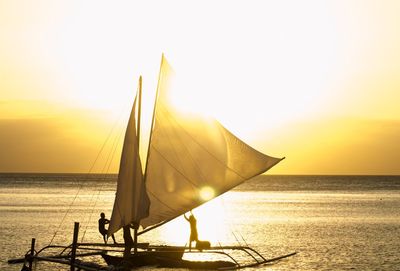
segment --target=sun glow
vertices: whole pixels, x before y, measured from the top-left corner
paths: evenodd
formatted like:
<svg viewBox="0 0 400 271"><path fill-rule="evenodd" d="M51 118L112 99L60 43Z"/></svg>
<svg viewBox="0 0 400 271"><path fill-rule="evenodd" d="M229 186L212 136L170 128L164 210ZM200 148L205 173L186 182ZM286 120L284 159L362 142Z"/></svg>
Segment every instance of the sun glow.
<svg viewBox="0 0 400 271"><path fill-rule="evenodd" d="M215 193L214 189L208 186L203 187L200 191L200 195L201 199L205 200L206 201L207 201L213 198L215 194Z"/></svg>

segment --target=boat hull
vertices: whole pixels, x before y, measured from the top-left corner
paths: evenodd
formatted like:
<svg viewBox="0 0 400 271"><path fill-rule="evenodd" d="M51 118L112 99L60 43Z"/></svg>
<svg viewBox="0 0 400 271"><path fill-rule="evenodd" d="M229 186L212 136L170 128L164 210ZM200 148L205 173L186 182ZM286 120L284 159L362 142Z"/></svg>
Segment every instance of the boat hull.
<svg viewBox="0 0 400 271"><path fill-rule="evenodd" d="M226 268L229 269L233 269L238 266L234 263L229 261L195 261L181 260L183 259L178 260L167 258L159 258L158 261L158 267L175 268L197 269L208 270L213 270Z"/></svg>
<svg viewBox="0 0 400 271"><path fill-rule="evenodd" d="M146 251L142 251L132 254L125 258L121 256L116 256L103 253L102 256L108 265L118 266L121 265L128 265L134 267L146 266L153 265L160 265L160 259L165 259L173 261L177 261L181 260L184 252L184 248L174 247L159 247L154 249L150 249Z"/></svg>

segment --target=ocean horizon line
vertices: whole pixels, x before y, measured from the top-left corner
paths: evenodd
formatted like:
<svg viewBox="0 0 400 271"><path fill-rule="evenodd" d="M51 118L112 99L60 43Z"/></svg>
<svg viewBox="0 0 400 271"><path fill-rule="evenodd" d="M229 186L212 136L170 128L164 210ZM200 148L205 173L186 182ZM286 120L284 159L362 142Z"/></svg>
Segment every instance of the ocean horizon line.
<svg viewBox="0 0 400 271"><path fill-rule="evenodd" d="M0 172L0 175L98 175L96 176L103 175L118 175L118 172L113 173L87 172L32 172L21 172L3 171L5 172ZM333 176L353 176L355 177L360 176L364 176L369 177L367 176L378 177L383 177L387 176L392 177L400 177L400 174L305 174L301 173L297 174L281 174L268 173L259 175L260 176L306 176L304 177L311 176L322 176L326 177ZM257 178L258 176L256 176L252 178Z"/></svg>

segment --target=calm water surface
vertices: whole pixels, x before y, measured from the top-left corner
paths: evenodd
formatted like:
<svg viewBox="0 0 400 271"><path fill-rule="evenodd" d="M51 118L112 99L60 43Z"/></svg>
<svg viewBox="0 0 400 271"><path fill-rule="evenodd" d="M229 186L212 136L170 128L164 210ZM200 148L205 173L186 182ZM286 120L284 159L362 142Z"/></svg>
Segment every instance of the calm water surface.
<svg viewBox="0 0 400 271"><path fill-rule="evenodd" d="M229 245L248 244L259 250L265 257L272 257L296 251L297 255L274 264L247 270L400 270L400 177L368 176L261 176L247 183L194 211L198 221L200 239L210 240L213 245ZM2 237L0 248L0 270L20 270L22 265L7 265L7 259L21 257L29 249L31 237L37 238L37 247L48 245L52 239L52 244L66 244L72 241L73 221L81 222L80 241L91 242L101 242L101 237L97 231L97 222L100 212L105 212L108 219L111 214L115 188L115 175L84 175L0 174L0 233ZM186 221L179 219L140 237L140 241L161 244L185 245L189 234L189 228ZM68 268L54 267L39 262L35 270L69 270ZM116 239L122 242L122 233L116 233ZM101 264L102 259L95 259Z"/></svg>

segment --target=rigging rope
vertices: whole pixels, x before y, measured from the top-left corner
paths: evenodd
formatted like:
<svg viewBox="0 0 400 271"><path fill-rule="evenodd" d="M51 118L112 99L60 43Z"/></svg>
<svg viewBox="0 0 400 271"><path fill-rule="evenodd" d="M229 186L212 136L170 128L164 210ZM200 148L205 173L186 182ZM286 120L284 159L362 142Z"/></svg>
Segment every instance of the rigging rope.
<svg viewBox="0 0 400 271"><path fill-rule="evenodd" d="M230 230L232 234L236 240L239 245L241 246L241 243L237 237L231 225L229 225ZM248 244L246 240L245 240L243 236L240 232L239 230L239 234L245 245L248 246ZM226 208L225 201L222 197L221 199L222 205L226 213Z"/></svg>
<svg viewBox="0 0 400 271"><path fill-rule="evenodd" d="M239 234L241 237L246 246L248 246L248 244L241 233L240 232L239 230Z"/></svg>
<svg viewBox="0 0 400 271"><path fill-rule="evenodd" d="M97 194L96 198L93 203L93 207L92 208L86 224L86 226L81 239L81 242L83 242L92 217L96 206L100 196L100 194L103 190L105 186L105 182L109 173L109 170L113 160L114 159L116 150L120 143L121 138L125 130L121 129L120 128L120 133L115 136L110 152L109 152L105 163L101 172L102 172L103 177L99 177L102 184L99 189L99 190L93 192L90 202L92 202L95 197L96 193L97 191ZM115 126L120 122L122 114L123 115L125 115L127 110L128 106L126 105L121 112L121 113L115 125Z"/></svg>
<svg viewBox="0 0 400 271"><path fill-rule="evenodd" d="M102 182L102 184L99 191L95 191L93 192L91 197L89 206L92 205L92 201L93 203L93 210L95 206L98 199L94 200L96 193L101 191L103 186L104 186L104 182ZM107 165L109 162L111 151L108 156L101 172L101 175L104 175L99 177L100 181L103 181L105 180L105 169ZM92 213L91 213L88 218L85 224L87 224L86 225L83 236L84 237L88 227L90 221L92 216ZM112 150L114 150L115 142L116 142L116 138L115 138L112 145ZM81 242L83 242L83 238L82 237Z"/></svg>
<svg viewBox="0 0 400 271"><path fill-rule="evenodd" d="M49 243L51 246L54 240L61 228L67 216L70 212L84 184L79 178L78 180L78 189L72 201L69 205L67 211L65 212L63 217L52 237ZM84 175L88 177L91 173L100 156L104 149L114 130L121 118L122 114L124 110L122 110L119 116L115 122L114 123L112 128L110 132L107 136L95 158L90 167L88 172Z"/></svg>
<svg viewBox="0 0 400 271"><path fill-rule="evenodd" d="M81 242L83 242L88 227L96 207L101 192L105 185L104 181L105 181L107 176L109 172L110 167L115 156L116 150L117 148L120 144L123 131L121 131L119 135L115 138L113 143L112 150L109 154L105 165L103 169L103 181L102 185L98 191L96 199L93 206L87 223L83 234L81 240Z"/></svg>

